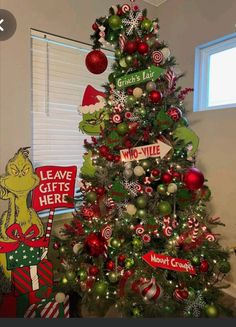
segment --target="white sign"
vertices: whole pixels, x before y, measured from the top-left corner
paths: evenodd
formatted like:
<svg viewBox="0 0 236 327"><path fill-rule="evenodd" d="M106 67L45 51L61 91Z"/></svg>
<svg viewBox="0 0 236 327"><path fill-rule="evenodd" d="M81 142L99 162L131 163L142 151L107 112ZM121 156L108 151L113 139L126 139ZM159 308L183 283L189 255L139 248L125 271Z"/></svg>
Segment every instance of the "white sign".
<svg viewBox="0 0 236 327"><path fill-rule="evenodd" d="M120 150L120 152L121 160L126 162L131 161L138 160L155 157L159 157L162 159L172 148L172 147L163 142L162 142L158 140L157 143L149 145L142 146L128 149L124 149Z"/></svg>

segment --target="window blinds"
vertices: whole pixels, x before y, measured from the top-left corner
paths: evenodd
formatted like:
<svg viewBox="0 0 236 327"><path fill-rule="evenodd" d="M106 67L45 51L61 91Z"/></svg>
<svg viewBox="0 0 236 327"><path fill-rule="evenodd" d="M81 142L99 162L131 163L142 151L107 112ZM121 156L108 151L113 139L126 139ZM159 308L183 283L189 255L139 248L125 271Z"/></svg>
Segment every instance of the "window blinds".
<svg viewBox="0 0 236 327"><path fill-rule="evenodd" d="M80 43L33 30L31 30L32 74L32 126L33 131L32 148L33 160L35 167L46 165L56 165L63 166L76 165L79 171L83 161L83 155L85 151L83 146L85 138L90 139L89 136L79 131L78 126L82 117L78 110L80 105L82 104L83 94L88 83L98 90L103 91L102 85L107 82L113 59L113 54L110 50L104 51L108 58L108 68L103 74L97 75L91 74L87 69L85 65L85 58L87 53L91 51L91 47Z"/></svg>

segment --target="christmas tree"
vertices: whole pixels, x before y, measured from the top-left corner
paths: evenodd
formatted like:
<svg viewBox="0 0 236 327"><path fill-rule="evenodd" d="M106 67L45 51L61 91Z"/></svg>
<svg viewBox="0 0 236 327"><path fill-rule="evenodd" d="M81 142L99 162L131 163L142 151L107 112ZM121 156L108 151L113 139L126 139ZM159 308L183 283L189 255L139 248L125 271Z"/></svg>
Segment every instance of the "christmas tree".
<svg viewBox="0 0 236 327"><path fill-rule="evenodd" d="M171 54L167 43L159 39L159 26L158 19L150 20L147 15L147 10L140 10L133 0L130 4L111 6L108 15L97 19L92 26L94 31L92 35L93 49L86 57L86 64L89 71L95 74L101 74L107 67L107 58L101 49L108 43L113 46L115 58L108 84L104 85L105 107L92 113L93 117L87 116L81 126L86 126L89 135L93 135L91 141L85 140L85 149L84 163L80 174L81 180L80 195L70 200L75 202L76 208L72 224L66 224L63 232L66 236L65 240L55 240L54 248L60 255L62 277L59 285L60 289L74 291L81 296L83 305L93 312L103 315L109 306L113 305L126 317L216 317L221 315L224 310L219 301L222 294L221 288L228 287L222 280L230 270L229 253L220 246L218 235L213 232L213 227L224 224L217 218L210 217L206 203L211 199L211 191L203 174L197 167L196 158L199 142L198 137L189 126L183 99L194 89L177 86L182 76L176 73L176 59ZM93 124L93 120L101 123L99 134L88 128L86 124Z"/></svg>

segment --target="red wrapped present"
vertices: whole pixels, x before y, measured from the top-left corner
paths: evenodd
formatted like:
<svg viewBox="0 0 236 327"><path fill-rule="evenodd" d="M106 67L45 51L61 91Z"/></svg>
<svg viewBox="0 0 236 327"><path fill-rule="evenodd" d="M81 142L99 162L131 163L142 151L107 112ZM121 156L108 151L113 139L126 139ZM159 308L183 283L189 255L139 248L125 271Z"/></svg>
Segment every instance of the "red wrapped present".
<svg viewBox="0 0 236 327"><path fill-rule="evenodd" d="M15 318L16 316L16 308L17 304L16 303L16 297L14 293L12 291L11 293L3 295L3 301L0 305L0 318Z"/></svg>
<svg viewBox="0 0 236 327"><path fill-rule="evenodd" d="M37 290L41 287L44 286L52 287L53 283L53 275L52 264L48 259L43 259L38 265L30 266L26 266L21 268L17 268L12 271L12 283L15 290L16 295L27 293Z"/></svg>
<svg viewBox="0 0 236 327"><path fill-rule="evenodd" d="M49 299L45 299L41 301L41 302L37 304L33 304L29 306L25 313L24 318L69 318L69 295L66 295L62 293L58 293L54 296L53 296Z"/></svg>

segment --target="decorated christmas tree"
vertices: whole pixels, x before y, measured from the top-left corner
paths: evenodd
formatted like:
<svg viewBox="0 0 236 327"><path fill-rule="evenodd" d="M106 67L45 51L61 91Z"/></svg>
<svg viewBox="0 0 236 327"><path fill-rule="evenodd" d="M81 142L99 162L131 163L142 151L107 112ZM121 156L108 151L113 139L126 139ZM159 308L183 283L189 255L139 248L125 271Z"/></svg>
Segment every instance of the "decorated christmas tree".
<svg viewBox="0 0 236 327"><path fill-rule="evenodd" d="M61 290L73 290L81 296L83 305L93 312L103 315L112 304L126 317L216 317L221 315L224 309L220 304L221 289L228 286L222 281L230 269L228 252L221 247L218 236L212 228L222 224L218 218L211 217L207 204L211 197L211 191L207 184L207 180L197 166L196 158L199 142L198 137L189 126L185 113L184 98L194 89L178 86L182 75L177 73L175 57L171 53L166 42L159 40L159 19L149 20L146 10L140 10L132 0L129 4L112 6L107 16L98 18L92 26L94 31L92 35L93 49L86 57L86 65L89 71L95 74L100 74L106 69L108 62L102 49L108 43L114 47L114 62L108 83L104 87L104 95L89 86L89 97L98 101L84 101L83 121L79 124L81 130L91 136L91 140L85 139L85 147L84 164L80 173L81 180L79 196L70 199L76 206L73 221L64 228L65 240L56 239L53 245L59 256L62 264L61 269L62 276L59 286Z"/></svg>

